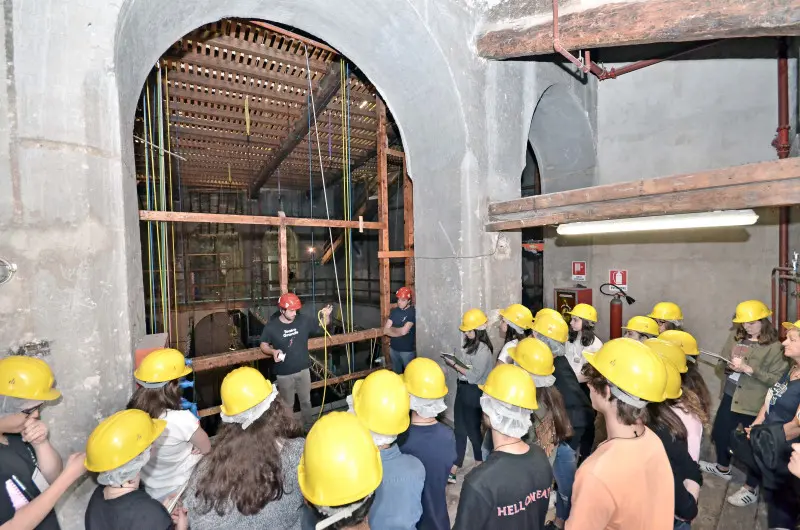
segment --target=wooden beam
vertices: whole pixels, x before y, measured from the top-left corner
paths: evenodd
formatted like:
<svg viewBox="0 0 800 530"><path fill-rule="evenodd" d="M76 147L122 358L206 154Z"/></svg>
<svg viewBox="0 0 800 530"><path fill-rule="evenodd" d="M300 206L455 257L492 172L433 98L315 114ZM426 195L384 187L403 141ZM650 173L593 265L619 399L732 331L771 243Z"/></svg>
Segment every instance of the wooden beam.
<svg viewBox="0 0 800 530"><path fill-rule="evenodd" d="M367 186L364 192L357 202L358 206L354 214L355 218L366 215L371 205L369 198L377 187L377 179L373 179ZM344 233L340 232L334 240L332 245L328 245L320 261L323 264L329 263L334 253L344 241ZM399 176L399 172L393 172L390 176L388 186L391 186Z"/></svg>
<svg viewBox="0 0 800 530"><path fill-rule="evenodd" d="M513 230L521 228L578 222L672 214L703 212L714 210L728 210L765 207L786 206L800 203L800 178L794 179L735 185L727 187L674 192L635 198L596 202L538 210L512 220L492 221L485 226L487 231Z"/></svg>
<svg viewBox="0 0 800 530"><path fill-rule="evenodd" d="M157 211L140 210L139 215L141 221L156 221L202 223L218 223L276 226L281 226L281 218L274 216L264 216L221 214L214 214L183 212ZM326 227L335 228L352 228L359 229L360 226L366 229L380 230L383 226L378 222L367 222L336 220L284 217L286 226Z"/></svg>
<svg viewBox="0 0 800 530"><path fill-rule="evenodd" d="M377 95L375 108L377 116L378 124L376 135L377 143L376 149L377 154L378 206L378 219L381 226L379 234L379 252L389 252L389 226L388 181L388 166L387 157L388 143L386 125L386 108L381 98ZM390 264L388 259L379 260L379 281L381 325L387 321L390 310ZM391 369L390 342L389 337L384 337L382 341L382 349L386 367Z"/></svg>
<svg viewBox="0 0 800 530"><path fill-rule="evenodd" d="M281 222L279 228L278 246L279 248L279 275L280 291L282 295L288 293L288 268L287 245L287 234L285 221L286 217L284 211L278 211Z"/></svg>
<svg viewBox="0 0 800 530"><path fill-rule="evenodd" d="M800 34L800 0L765 1L761 0L650 0L610 3L558 16L560 44L569 50L575 50L668 42L678 42L747 37L790 36ZM486 58L499 59L554 53L552 16L531 17L530 9L523 0L514 0L504 5L505 10L519 12L519 18L488 23L478 31L476 44L479 55ZM533 20L534 24L526 23L525 18Z"/></svg>
<svg viewBox="0 0 800 530"><path fill-rule="evenodd" d="M680 175L638 180L578 189L493 203L489 204L489 215L494 216L594 202L633 198L676 192L727 187L732 185L790 179L800 177L800 158L770 161Z"/></svg>
<svg viewBox="0 0 800 530"><path fill-rule="evenodd" d="M314 99L314 108L309 104L296 122L291 130L271 159L257 172L249 192L251 198L256 198L260 190L285 159L309 133L311 124L322 112L328 104L339 91L341 87L341 66L339 61L332 61L327 72L319 83Z"/></svg>
<svg viewBox="0 0 800 530"><path fill-rule="evenodd" d="M403 211L404 233L404 246L406 250L411 252L410 256L405 259L405 285L414 291L415 281L414 242L414 226L413 203L413 183L407 172L406 160L404 158L403 163Z"/></svg>
<svg viewBox="0 0 800 530"><path fill-rule="evenodd" d="M259 348L252 348L198 357L192 359L192 365L195 372L199 372L246 363L267 358ZM332 335L327 341L327 346L329 347L375 339L383 336L383 328L374 328L352 333ZM319 350L325 347L325 337L315 337L308 340L308 347L310 351Z"/></svg>
<svg viewBox="0 0 800 530"><path fill-rule="evenodd" d="M378 259L401 259L410 258L414 256L413 250L399 250L395 251L378 251Z"/></svg>

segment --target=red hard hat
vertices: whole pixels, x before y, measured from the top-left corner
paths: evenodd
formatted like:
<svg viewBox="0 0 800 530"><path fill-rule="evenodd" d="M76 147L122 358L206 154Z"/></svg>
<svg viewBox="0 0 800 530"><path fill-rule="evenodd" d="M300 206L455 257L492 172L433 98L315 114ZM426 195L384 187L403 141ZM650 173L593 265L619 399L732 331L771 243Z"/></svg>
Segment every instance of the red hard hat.
<svg viewBox="0 0 800 530"><path fill-rule="evenodd" d="M281 295L278 302L278 306L282 309L287 310L299 310L302 306L300 299L293 293L288 293Z"/></svg>
<svg viewBox="0 0 800 530"><path fill-rule="evenodd" d="M412 297L412 290L408 287L403 286L396 293L396 297L399 299L406 299L410 300Z"/></svg>

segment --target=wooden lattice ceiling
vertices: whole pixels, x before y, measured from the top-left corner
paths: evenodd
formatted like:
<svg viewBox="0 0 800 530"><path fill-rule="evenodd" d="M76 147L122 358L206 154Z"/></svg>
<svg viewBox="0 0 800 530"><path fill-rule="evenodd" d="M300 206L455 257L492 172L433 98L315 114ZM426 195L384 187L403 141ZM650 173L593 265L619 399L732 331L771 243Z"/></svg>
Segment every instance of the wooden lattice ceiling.
<svg viewBox="0 0 800 530"><path fill-rule="evenodd" d="M170 149L187 160L173 163L173 174L179 173L183 186L198 188L247 188L253 184L259 171L270 162L300 120L307 120L308 92L307 63L310 67L314 97L318 100L320 85L327 75L339 77L338 64L341 58L335 50L323 44L271 25L255 21L223 20L199 28L175 43L160 59L166 111L169 115ZM351 65L346 85L349 89L350 116L349 123L351 173L355 180L374 178L376 145L375 88L352 73L355 68ZM320 167L313 121L310 131L291 151L268 178L264 186L304 189L321 186ZM322 163L327 184L341 178L343 165L342 90L337 78L338 88L317 119ZM143 161L138 144L137 173L143 176ZM250 137L246 132L245 99L250 117ZM392 131L389 144L400 144ZM139 108L138 127L142 125L142 112Z"/></svg>

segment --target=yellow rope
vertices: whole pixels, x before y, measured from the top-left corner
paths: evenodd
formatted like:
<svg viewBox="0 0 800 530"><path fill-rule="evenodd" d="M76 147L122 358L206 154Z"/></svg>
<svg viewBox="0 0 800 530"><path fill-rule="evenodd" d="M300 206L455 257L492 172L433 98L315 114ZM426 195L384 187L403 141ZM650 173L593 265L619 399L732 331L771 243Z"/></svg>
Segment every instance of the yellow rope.
<svg viewBox="0 0 800 530"><path fill-rule="evenodd" d="M323 310L319 310L317 314L320 327L324 330L324 337L323 380L324 383L323 388L323 394L319 412L318 419L322 417L324 410L327 386L328 374L328 360L327 341L331 336L324 322ZM349 357L348 359L348 366L349 364Z"/></svg>
<svg viewBox="0 0 800 530"><path fill-rule="evenodd" d="M166 331L167 323L163 315L163 300L164 296L163 287L163 271L162 254L163 246L161 242L161 232L160 227L161 223L157 222L155 224L158 255L158 267L160 279L159 283L159 287L161 291L162 301L162 324ZM153 182L154 184L154 191L153 195L154 203L153 209L157 211L159 210L158 193L155 192L155 174L154 176ZM151 141L154 144L152 117L148 121L148 125ZM151 167L155 169L155 162L153 145L151 146L150 153L151 163ZM148 109L152 108L150 104L150 97L149 90L146 89L147 97L147 105ZM152 329L155 333L155 322Z"/></svg>
<svg viewBox="0 0 800 530"><path fill-rule="evenodd" d="M180 349L178 334L178 310L177 275L177 267L175 245L175 224L171 222L173 277L174 307L175 342L176 348ZM170 125L169 96L168 70L165 69L165 100L167 119L167 150L171 152ZM169 191L171 210L174 211L172 177L171 164L171 155L168 159Z"/></svg>

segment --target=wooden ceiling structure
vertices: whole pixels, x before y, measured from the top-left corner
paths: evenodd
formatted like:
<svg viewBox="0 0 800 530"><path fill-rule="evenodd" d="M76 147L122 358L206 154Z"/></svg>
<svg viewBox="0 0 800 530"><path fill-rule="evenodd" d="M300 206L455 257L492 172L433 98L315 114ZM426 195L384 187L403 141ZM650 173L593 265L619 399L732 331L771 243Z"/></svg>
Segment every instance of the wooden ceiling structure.
<svg viewBox="0 0 800 530"><path fill-rule="evenodd" d="M341 55L329 46L279 27L261 22L226 19L200 27L175 43L160 59L165 112L169 117L170 150L183 159L173 158L172 170L178 174L182 185L191 188L247 189L254 198L262 187L306 190L321 187L320 155L327 185L342 178L345 159L343 136L349 135L349 161L353 180L373 179L377 173L377 143L376 90L350 67L344 88ZM342 128L344 102L349 96L349 119ZM399 138L390 123L390 146L399 144ZM137 174L144 175L142 156L137 158ZM309 76L315 105L309 105ZM142 128L143 115L140 107L136 126ZM401 165L402 159L389 162Z"/></svg>

